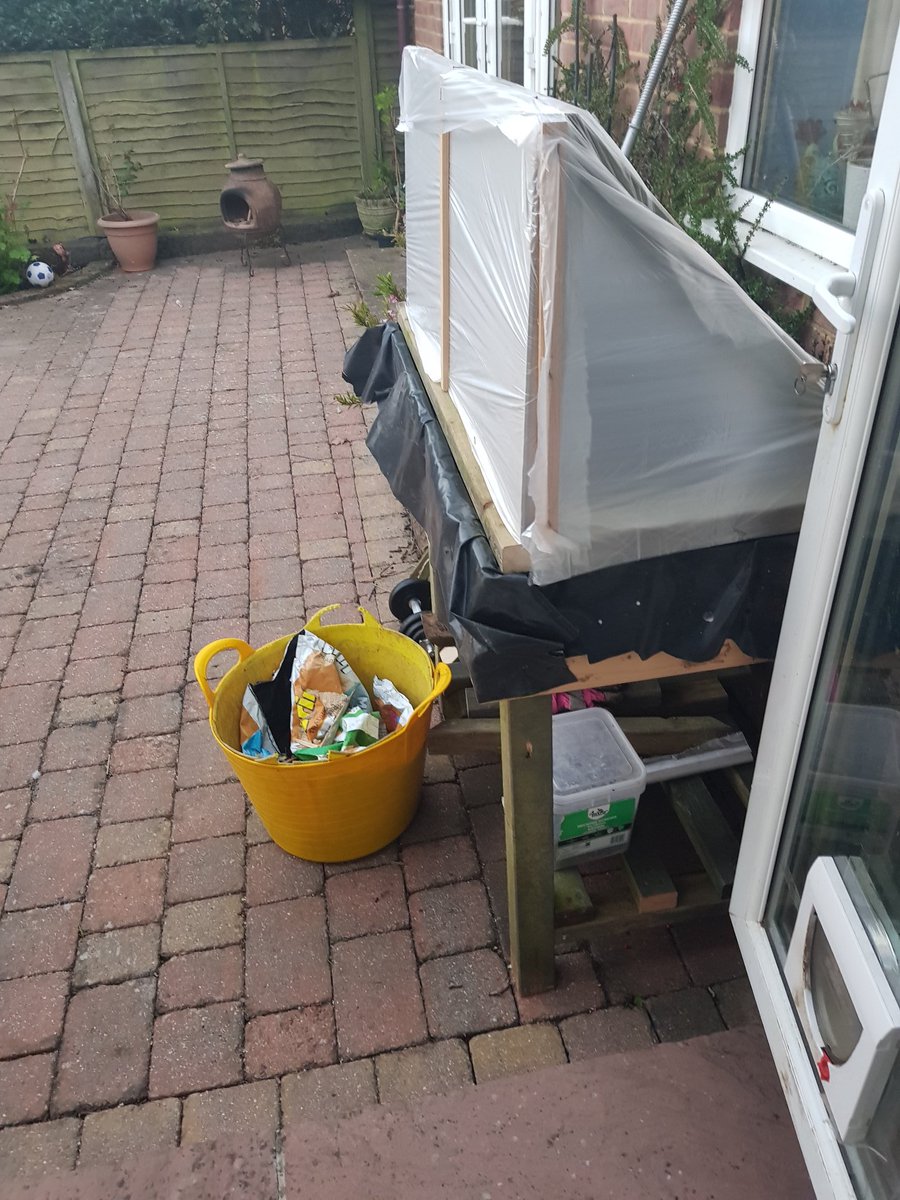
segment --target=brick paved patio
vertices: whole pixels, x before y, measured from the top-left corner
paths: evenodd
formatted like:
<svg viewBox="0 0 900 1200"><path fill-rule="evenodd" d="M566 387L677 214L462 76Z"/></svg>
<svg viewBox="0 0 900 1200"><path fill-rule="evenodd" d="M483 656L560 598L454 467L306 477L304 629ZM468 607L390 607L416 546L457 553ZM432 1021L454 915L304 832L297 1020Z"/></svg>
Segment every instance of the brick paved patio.
<svg viewBox="0 0 900 1200"><path fill-rule="evenodd" d="M343 242L305 248L292 268L262 261L251 281L232 254L164 264L147 277L114 275L62 297L0 311L0 788L0 1176L126 1159L134 1153L245 1132L268 1136L303 1116L345 1114L534 1068L708 1032L755 1019L739 957L724 919L597 940L560 958L557 991L524 1001L511 990L503 949L503 841L497 765L482 761L431 760L420 815L399 843L369 861L328 868L291 859L270 843L208 733L205 703L190 672L190 656L213 637L237 636L257 645L298 628L306 614L332 602L363 603L387 620L386 595L415 557L409 525L363 445L368 413L336 404L343 348L356 334L343 306L357 294Z"/></svg>

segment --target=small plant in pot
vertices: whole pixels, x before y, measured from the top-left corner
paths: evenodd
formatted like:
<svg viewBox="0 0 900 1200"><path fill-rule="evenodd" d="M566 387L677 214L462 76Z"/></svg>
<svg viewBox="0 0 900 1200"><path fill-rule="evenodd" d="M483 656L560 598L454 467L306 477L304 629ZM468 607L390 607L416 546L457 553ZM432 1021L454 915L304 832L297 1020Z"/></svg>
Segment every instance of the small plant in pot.
<svg viewBox="0 0 900 1200"><path fill-rule="evenodd" d="M110 247L123 272L143 272L151 269L156 261L159 215L149 210L126 209L125 201L141 169L141 165L134 156L134 151L129 149L124 155L120 166L114 168L111 155L104 155L100 169L96 174L105 214L97 220L98 227L106 236Z"/></svg>
<svg viewBox="0 0 900 1200"><path fill-rule="evenodd" d="M375 96L375 105L380 118L383 151L374 163L370 182L356 198L357 211L364 233L371 237L395 240L400 230L403 202L399 149L396 130L398 98L396 85L382 88Z"/></svg>

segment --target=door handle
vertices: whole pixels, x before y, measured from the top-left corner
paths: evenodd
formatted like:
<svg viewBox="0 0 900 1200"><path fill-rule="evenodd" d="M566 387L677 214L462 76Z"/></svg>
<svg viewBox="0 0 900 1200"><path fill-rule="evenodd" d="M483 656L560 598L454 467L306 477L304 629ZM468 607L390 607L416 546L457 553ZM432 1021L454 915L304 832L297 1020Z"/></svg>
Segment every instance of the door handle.
<svg viewBox="0 0 900 1200"><path fill-rule="evenodd" d="M814 287L811 298L819 310L837 331L849 335L855 331L858 318L840 301L854 297L858 281L856 275L850 271L841 271L833 274Z"/></svg>
<svg viewBox="0 0 900 1200"><path fill-rule="evenodd" d="M885 206L885 193L881 187L873 187L863 197L849 268L826 277L812 290L812 299L826 318L833 324L839 335L833 357L832 387L825 397L823 416L827 423L837 426L842 416L849 374L858 339L858 326L874 262Z"/></svg>

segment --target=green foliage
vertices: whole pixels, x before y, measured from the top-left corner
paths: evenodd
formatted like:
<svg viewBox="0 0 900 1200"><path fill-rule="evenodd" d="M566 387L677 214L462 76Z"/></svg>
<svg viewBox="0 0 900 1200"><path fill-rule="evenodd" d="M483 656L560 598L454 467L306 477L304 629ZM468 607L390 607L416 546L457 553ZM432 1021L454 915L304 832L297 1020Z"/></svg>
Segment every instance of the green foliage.
<svg viewBox="0 0 900 1200"><path fill-rule="evenodd" d="M372 199L381 198L393 200L397 207L399 225L399 214L403 208L402 178L399 142L396 128L399 117L399 96L397 85L388 85L377 92L373 98L379 121L382 150L372 165L371 181L361 193L363 197Z"/></svg>
<svg viewBox="0 0 900 1200"><path fill-rule="evenodd" d="M0 53L39 50L230 42L293 38L323 38L346 35L352 30L352 0L139 0L27 0L0 0Z"/></svg>
<svg viewBox="0 0 900 1200"><path fill-rule="evenodd" d="M0 295L19 289L22 278L22 273L31 256L24 239L19 233L8 211L0 210Z"/></svg>
<svg viewBox="0 0 900 1200"><path fill-rule="evenodd" d="M364 299L360 299L346 306L347 310L351 315L356 324L364 328L374 327L381 323L381 319Z"/></svg>
<svg viewBox="0 0 900 1200"><path fill-rule="evenodd" d="M358 407L362 405L362 400L352 392L344 392L346 393L335 394L334 399L341 407L349 408L350 407Z"/></svg>
<svg viewBox="0 0 900 1200"><path fill-rule="evenodd" d="M388 303L403 302L406 298L405 292L395 281L392 274L388 272L376 275L376 282L373 292L376 297Z"/></svg>
<svg viewBox="0 0 900 1200"><path fill-rule="evenodd" d="M543 51L551 57L556 66L554 94L559 98L584 108L593 113L604 127L618 136L623 132L620 97L623 78L632 67L625 42L614 21L603 25L598 32L585 13L584 0L575 0L571 13L551 30ZM571 60L561 54L562 39L570 38L574 50L577 29L577 52Z"/></svg>
<svg viewBox="0 0 900 1200"><path fill-rule="evenodd" d="M679 26L632 154L632 164L668 213L792 336L796 337L812 310L786 310L778 303L776 286L769 278L748 270L743 258L766 210L749 229L742 222L743 210L732 201L739 184L736 172L739 155L726 153L719 144L715 114L712 109L712 86L715 75L726 69L747 70L747 63L730 50L719 27L725 0L692 0ZM579 60L558 69L557 95L590 111L615 134L624 132L632 113L623 111L623 83L634 66L617 51L615 80L612 76L612 26L593 33L583 14L582 1L575 0L575 15L551 33L548 48L559 45L560 39L579 25ZM657 36L647 60L652 63L664 25L657 21Z"/></svg>

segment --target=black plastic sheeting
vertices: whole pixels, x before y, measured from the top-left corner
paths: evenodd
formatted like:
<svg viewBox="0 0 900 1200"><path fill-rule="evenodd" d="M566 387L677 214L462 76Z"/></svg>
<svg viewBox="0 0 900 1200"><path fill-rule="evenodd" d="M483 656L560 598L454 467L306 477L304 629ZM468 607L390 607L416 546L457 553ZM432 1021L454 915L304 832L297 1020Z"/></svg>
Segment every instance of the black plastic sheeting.
<svg viewBox="0 0 900 1200"><path fill-rule="evenodd" d="M343 377L363 400L378 402L379 410L366 442L396 496L424 528L429 539L435 612L452 629L461 658L480 701L517 697L576 683L564 660L584 654L591 662L633 651L644 659L660 651L696 663L713 658L728 638L750 657L771 658L776 648L798 536L779 536L676 554L599 570L543 587L534 586L527 575L501 573L400 329L391 323L367 330L345 357Z"/></svg>

